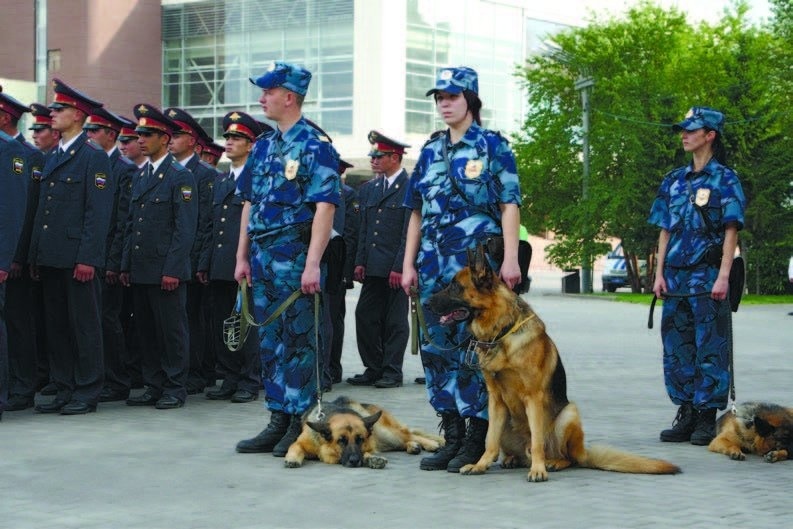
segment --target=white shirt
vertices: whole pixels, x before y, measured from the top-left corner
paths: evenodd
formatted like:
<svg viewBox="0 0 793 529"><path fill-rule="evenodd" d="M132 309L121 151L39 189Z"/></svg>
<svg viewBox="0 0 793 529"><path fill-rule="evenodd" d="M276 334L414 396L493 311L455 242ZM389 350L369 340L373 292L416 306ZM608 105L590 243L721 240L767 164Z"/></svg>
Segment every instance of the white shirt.
<svg viewBox="0 0 793 529"><path fill-rule="evenodd" d="M156 161L150 160L151 166L152 164L152 174L156 173L156 172L161 164L167 156L167 151L166 154Z"/></svg>

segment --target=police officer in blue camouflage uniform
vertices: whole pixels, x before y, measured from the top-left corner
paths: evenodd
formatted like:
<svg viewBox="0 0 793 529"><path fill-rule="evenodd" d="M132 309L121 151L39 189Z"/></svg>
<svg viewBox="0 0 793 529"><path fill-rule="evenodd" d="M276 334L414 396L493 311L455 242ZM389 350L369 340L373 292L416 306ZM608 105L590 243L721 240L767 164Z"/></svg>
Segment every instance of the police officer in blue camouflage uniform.
<svg viewBox="0 0 793 529"><path fill-rule="evenodd" d="M660 439L667 442L690 442L696 445L707 445L715 435L715 418L717 410L727 406L730 381L729 360L730 305L728 299L728 281L738 238L738 231L743 227L746 201L738 176L726 164L723 142L724 114L708 107L693 107L682 121L673 127L681 133L683 149L693 155L692 163L674 170L665 176L652 207L648 222L661 228L658 246L658 263L653 290L656 296L664 299L661 327L665 383L669 397L679 408L673 427L661 432Z"/></svg>
<svg viewBox="0 0 793 529"><path fill-rule="evenodd" d="M0 187L2 191L0 195L0 419L7 403L9 386L8 369L8 346L6 326L6 284L22 230L25 218L26 196L30 178L25 166L26 150L22 144L4 132L0 131Z"/></svg>
<svg viewBox="0 0 793 529"><path fill-rule="evenodd" d="M142 376L147 388L143 394L131 397L125 402L131 406L153 406L158 409L171 409L183 407L187 395L186 386L189 357L189 339L186 306L186 284L192 278L190 252L194 242L198 217L198 206L195 197L196 184L193 175L168 152L170 137L180 128L154 106L139 103L134 109L142 152L149 157L149 162L135 178L130 201L130 212L125 229L120 281L125 285L132 285L135 329L139 336L142 355Z"/></svg>
<svg viewBox="0 0 793 529"><path fill-rule="evenodd" d="M226 140L226 154L231 163L229 171L221 175L215 183L213 192L211 244L206 246L199 263L199 274L205 274L209 282L208 291L211 309L211 321L209 336L215 347L218 372L223 378L221 385L206 392L206 397L211 400L230 400L235 403L245 403L258 399L261 382L261 369L258 342L255 333L250 333L239 351L229 351L223 340L223 323L234 307L237 295L238 285L234 278L237 248L240 236L240 221L244 202L237 188L237 181L246 169L246 162L256 139L262 132L262 126L249 115L240 111L231 111L223 117L224 136ZM266 126L266 131L271 131L272 127Z"/></svg>
<svg viewBox="0 0 793 529"><path fill-rule="evenodd" d="M122 325L121 316L125 290L119 280L123 243L123 236L129 211L129 195L127 191L131 185L133 177L138 171L138 167L121 153L117 145L117 140L122 128L132 126L131 122L102 107L93 110L83 127L88 137L106 152L111 164L112 177L117 184L115 189L114 204L107 240L107 257L102 280L102 325L104 349L105 383L99 398L100 402L120 401L128 398L131 385L131 378L127 371L125 335Z"/></svg>
<svg viewBox="0 0 793 529"><path fill-rule="evenodd" d="M323 343L315 343L314 294L321 292L324 273L321 259L330 237L334 212L340 201L339 157L330 143L321 139L319 131L310 125L302 115L301 108L312 74L299 65L276 61L262 76L250 81L263 90L260 102L266 116L277 123L277 129L262 136L256 143L238 184L244 201L235 279L252 285L256 321L265 321L295 290L304 293L270 325L259 329L262 374L267 406L271 413L269 425L254 438L241 441L236 445L239 452L270 452L282 458L301 431L301 414L309 408L317 393L317 354Z"/></svg>
<svg viewBox="0 0 793 529"><path fill-rule="evenodd" d="M417 286L430 337L423 338L421 353L430 403L441 417L446 445L433 456L422 459L420 469L457 471L466 464L476 462L484 451L484 442L487 429L487 391L481 372L473 359L466 359L465 351L468 334L464 322L454 326L442 326L437 315L427 309L428 298L448 285L456 273L467 265L467 252L490 237L504 236L504 261L499 273L510 289L521 280L517 256L518 242L520 191L514 156L506 140L496 132L482 128L479 114L482 103L478 96L477 73L469 67L441 68L435 87L426 93L434 96L438 113L449 128L435 135L424 145L408 184L405 205L412 210L407 234L402 283L406 292Z"/></svg>
<svg viewBox="0 0 793 529"><path fill-rule="evenodd" d="M37 405L36 410L42 413L81 414L95 411L104 378L100 274L106 263L106 241L112 213L115 186L108 157L100 147L88 139L82 127L92 109L102 105L68 86L58 79L53 79L55 95L52 105L52 127L61 131L62 137L58 147L47 154L41 181L41 189L30 248L30 261L33 274L41 279L45 312L46 335L51 356L51 376L57 387L57 394L51 402Z"/></svg>

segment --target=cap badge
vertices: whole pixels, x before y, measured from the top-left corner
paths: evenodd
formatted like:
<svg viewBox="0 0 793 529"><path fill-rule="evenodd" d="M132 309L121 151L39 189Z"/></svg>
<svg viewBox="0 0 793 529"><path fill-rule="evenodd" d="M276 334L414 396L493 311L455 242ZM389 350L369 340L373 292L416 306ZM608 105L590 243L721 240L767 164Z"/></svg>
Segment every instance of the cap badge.
<svg viewBox="0 0 793 529"><path fill-rule="evenodd" d="M230 120L235 121L241 119L241 115L236 112L233 112L229 117Z"/></svg>
<svg viewBox="0 0 793 529"><path fill-rule="evenodd" d="M440 73L440 80L448 81L448 80L452 79L453 75L453 71L448 69L444 70Z"/></svg>
<svg viewBox="0 0 793 529"><path fill-rule="evenodd" d="M478 178L481 174L483 168L483 164L482 160L470 160L466 163L465 170L465 177L471 179Z"/></svg>
<svg viewBox="0 0 793 529"><path fill-rule="evenodd" d="M291 181L296 177L299 166L299 162L296 160L287 160L285 168L285 175L286 179Z"/></svg>
<svg viewBox="0 0 793 529"><path fill-rule="evenodd" d="M171 109L168 114L169 116L169 117L173 118L177 116L177 112L175 110Z"/></svg>
<svg viewBox="0 0 793 529"><path fill-rule="evenodd" d="M694 116L694 109L692 108L686 113L685 118L686 119L690 118Z"/></svg>
<svg viewBox="0 0 793 529"><path fill-rule="evenodd" d="M144 105L140 105L138 108L139 113L144 114L147 112L148 112L148 108Z"/></svg>
<svg viewBox="0 0 793 529"><path fill-rule="evenodd" d="M270 72L274 71L276 67L276 65L274 61L268 65L267 71Z"/></svg>

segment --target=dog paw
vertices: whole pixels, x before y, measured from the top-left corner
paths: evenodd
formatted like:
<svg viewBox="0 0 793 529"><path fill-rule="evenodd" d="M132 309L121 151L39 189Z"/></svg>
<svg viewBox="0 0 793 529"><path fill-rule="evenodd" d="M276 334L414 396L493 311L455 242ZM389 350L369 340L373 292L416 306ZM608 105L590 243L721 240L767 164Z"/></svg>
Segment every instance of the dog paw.
<svg viewBox="0 0 793 529"><path fill-rule="evenodd" d="M284 463L284 467L287 468L299 468L302 466L302 462L298 461L290 460L285 460Z"/></svg>
<svg viewBox="0 0 793 529"><path fill-rule="evenodd" d="M548 481L548 472L544 469L531 469L527 476L527 481L532 483Z"/></svg>
<svg viewBox="0 0 793 529"><path fill-rule="evenodd" d="M475 464L469 464L464 466L460 469L459 473L463 475L480 475L485 473L487 469L479 466Z"/></svg>
<svg viewBox="0 0 793 529"><path fill-rule="evenodd" d="M764 455L764 460L769 463L774 463L782 460L787 458L784 458L780 457L780 452L776 450L771 450L773 451L770 451Z"/></svg>
<svg viewBox="0 0 793 529"><path fill-rule="evenodd" d="M727 454L732 460L741 461L745 460L745 454L738 450L739 451L734 451ZM768 454L766 454L767 458Z"/></svg>
<svg viewBox="0 0 793 529"><path fill-rule="evenodd" d="M406 452L409 454L415 455L421 453L422 449L420 444L417 442L413 441L406 443Z"/></svg>
<svg viewBox="0 0 793 529"><path fill-rule="evenodd" d="M385 457L379 456L370 456L367 461L367 467L374 469L382 469L386 466L388 461Z"/></svg>

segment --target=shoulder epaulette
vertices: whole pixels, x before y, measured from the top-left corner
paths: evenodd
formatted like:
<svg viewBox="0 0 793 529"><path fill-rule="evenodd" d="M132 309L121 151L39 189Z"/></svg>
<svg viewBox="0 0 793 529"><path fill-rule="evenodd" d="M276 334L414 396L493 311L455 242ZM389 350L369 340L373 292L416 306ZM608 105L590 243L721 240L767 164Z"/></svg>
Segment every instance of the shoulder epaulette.
<svg viewBox="0 0 793 529"><path fill-rule="evenodd" d="M87 145L96 150L104 152L104 149L91 139L89 139L84 143Z"/></svg>

